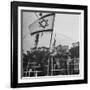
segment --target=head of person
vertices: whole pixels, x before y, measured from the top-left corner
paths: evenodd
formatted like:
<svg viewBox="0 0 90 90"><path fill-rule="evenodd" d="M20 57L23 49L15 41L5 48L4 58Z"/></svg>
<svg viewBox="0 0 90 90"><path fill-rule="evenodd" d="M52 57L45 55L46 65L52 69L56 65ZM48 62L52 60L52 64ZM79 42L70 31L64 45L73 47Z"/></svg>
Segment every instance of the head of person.
<svg viewBox="0 0 90 90"><path fill-rule="evenodd" d="M76 47L76 43L72 43L72 46L75 47Z"/></svg>
<svg viewBox="0 0 90 90"><path fill-rule="evenodd" d="M27 51L27 55L31 54L30 53L30 51Z"/></svg>
<svg viewBox="0 0 90 90"><path fill-rule="evenodd" d="M79 40L76 44L78 47L80 43L79 44Z"/></svg>

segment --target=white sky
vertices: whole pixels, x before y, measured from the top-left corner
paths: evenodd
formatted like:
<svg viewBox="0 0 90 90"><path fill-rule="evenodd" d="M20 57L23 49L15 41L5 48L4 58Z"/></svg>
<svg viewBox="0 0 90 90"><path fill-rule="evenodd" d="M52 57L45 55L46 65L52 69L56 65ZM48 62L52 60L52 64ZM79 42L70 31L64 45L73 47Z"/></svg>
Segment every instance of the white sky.
<svg viewBox="0 0 90 90"><path fill-rule="evenodd" d="M79 41L80 31L81 25L80 27L81 23L81 20L80 15L64 14L59 14L59 13L57 14L56 12L55 17L54 28L54 32L56 32L56 46L60 44L65 45L69 45L70 47L72 43L78 41ZM30 47L31 49L34 45L35 36L31 36L29 30L28 26L36 20L37 18L34 12L24 12L23 15L23 23L22 27L23 25L22 31L23 29L23 47L24 51L30 50ZM39 39L39 46L46 46L48 47L50 43L50 41L51 33L47 32L48 33L43 33L43 37Z"/></svg>

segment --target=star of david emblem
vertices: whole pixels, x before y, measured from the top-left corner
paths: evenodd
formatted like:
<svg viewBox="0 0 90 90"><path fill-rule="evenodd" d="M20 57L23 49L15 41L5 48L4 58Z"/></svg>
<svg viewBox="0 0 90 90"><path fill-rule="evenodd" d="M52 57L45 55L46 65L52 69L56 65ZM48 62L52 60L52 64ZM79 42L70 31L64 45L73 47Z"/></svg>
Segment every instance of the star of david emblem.
<svg viewBox="0 0 90 90"><path fill-rule="evenodd" d="M41 27L46 28L48 25L48 20L42 19L39 23Z"/></svg>

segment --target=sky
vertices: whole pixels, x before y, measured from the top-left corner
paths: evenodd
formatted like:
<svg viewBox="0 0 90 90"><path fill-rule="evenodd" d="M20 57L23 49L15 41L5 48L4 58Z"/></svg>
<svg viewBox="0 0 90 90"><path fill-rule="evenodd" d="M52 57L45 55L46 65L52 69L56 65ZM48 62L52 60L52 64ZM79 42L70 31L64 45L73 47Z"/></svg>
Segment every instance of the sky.
<svg viewBox="0 0 90 90"><path fill-rule="evenodd" d="M72 43L75 42L79 41L81 24L80 25L81 21L80 15L76 15L72 14L74 15L70 14L66 14L56 13L55 16L54 29L53 33L54 32L53 36L54 36L56 32L56 46L60 44L65 45L69 45L71 48ZM35 35L33 36L30 35L30 31L28 27L29 27L29 25L33 23L37 18L36 14L34 13L36 12L23 12L23 21L22 25L23 24L22 26L23 38L22 37L23 41L22 39L23 43L23 49L26 53L27 50L30 50L30 48L34 47ZM50 44L51 34L50 32L46 32L48 33L43 33L43 34L42 38L41 35L39 39L38 47L43 46L49 47Z"/></svg>

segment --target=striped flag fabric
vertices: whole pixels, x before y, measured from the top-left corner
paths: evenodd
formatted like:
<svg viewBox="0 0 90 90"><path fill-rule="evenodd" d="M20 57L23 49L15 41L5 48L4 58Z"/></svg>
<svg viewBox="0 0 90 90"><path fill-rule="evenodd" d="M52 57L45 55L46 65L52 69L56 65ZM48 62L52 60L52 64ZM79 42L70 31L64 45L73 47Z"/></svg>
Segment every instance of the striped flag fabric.
<svg viewBox="0 0 90 90"><path fill-rule="evenodd" d="M40 18L39 18L31 24L29 26L29 30L31 35L42 32L51 31L53 31L53 26L55 14L53 13L48 13L50 14L46 14L42 16L42 13Z"/></svg>

